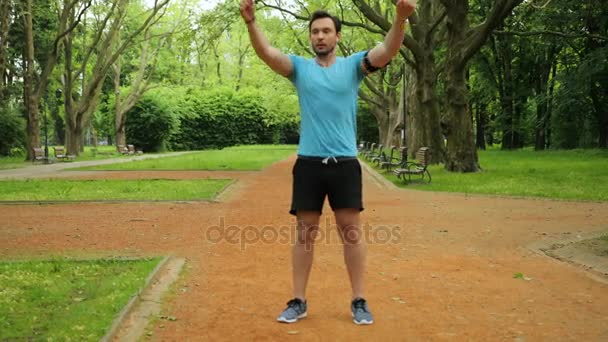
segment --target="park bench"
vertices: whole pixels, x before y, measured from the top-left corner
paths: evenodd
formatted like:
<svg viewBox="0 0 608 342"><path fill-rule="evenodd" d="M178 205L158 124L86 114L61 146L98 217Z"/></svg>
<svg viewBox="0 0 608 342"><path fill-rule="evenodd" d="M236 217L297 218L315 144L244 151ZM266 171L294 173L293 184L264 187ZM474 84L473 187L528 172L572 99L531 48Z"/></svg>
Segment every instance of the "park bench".
<svg viewBox="0 0 608 342"><path fill-rule="evenodd" d="M364 158L368 159L375 153L375 149L376 145L375 143L371 143L369 147L370 148L366 150L363 155Z"/></svg>
<svg viewBox="0 0 608 342"><path fill-rule="evenodd" d="M59 160L66 161L70 161L75 159L75 156L66 154L65 149L64 147L53 147L55 158Z"/></svg>
<svg viewBox="0 0 608 342"><path fill-rule="evenodd" d="M370 157L370 161L373 163L375 163L379 164L380 161L386 158L386 157L383 150L383 144L379 144L378 147L378 149L376 153L371 155Z"/></svg>
<svg viewBox="0 0 608 342"><path fill-rule="evenodd" d="M390 155L383 161L379 163L380 168L382 169L386 168L387 171L390 171L391 168L394 167L401 165L406 165L407 161L407 148L405 147L401 147L400 150L401 157L400 159L394 156L394 151L395 153L396 148L395 146L391 146Z"/></svg>
<svg viewBox="0 0 608 342"><path fill-rule="evenodd" d="M33 148L34 155L33 156L32 162L34 163L37 161L45 162L49 159L45 156L45 153L43 149L41 148Z"/></svg>
<svg viewBox="0 0 608 342"><path fill-rule="evenodd" d="M361 141L361 142L357 147L359 153L362 153L365 149L365 143L366 143L365 141Z"/></svg>
<svg viewBox="0 0 608 342"><path fill-rule="evenodd" d="M396 176L406 182L406 175L408 183L411 182L411 175L421 175L421 180L425 180L425 175L427 179L428 177L427 182L431 183L431 175L428 169L429 164L431 160L430 148L426 147L421 147L416 154L416 162L407 162L407 161L398 168L393 171Z"/></svg>
<svg viewBox="0 0 608 342"><path fill-rule="evenodd" d="M135 149L134 145L130 144L128 146L127 144L128 150L128 154L143 154L143 151Z"/></svg>
<svg viewBox="0 0 608 342"><path fill-rule="evenodd" d="M125 154L129 154L129 152L128 148L123 145L117 145L117 151L122 154L125 155Z"/></svg>
<svg viewBox="0 0 608 342"><path fill-rule="evenodd" d="M366 155L369 151L371 147L371 142L363 142L363 147L359 152L362 157L365 157Z"/></svg>

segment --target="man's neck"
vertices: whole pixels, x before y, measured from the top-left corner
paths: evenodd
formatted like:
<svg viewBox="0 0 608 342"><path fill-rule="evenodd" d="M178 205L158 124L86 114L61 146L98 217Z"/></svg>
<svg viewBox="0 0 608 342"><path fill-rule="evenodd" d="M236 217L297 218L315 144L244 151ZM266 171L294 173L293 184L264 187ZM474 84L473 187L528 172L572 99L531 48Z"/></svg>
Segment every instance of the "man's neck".
<svg viewBox="0 0 608 342"><path fill-rule="evenodd" d="M321 66L326 68L331 66L335 63L336 59L336 55L334 51L330 53L322 56L318 55L315 60L316 60L317 64Z"/></svg>

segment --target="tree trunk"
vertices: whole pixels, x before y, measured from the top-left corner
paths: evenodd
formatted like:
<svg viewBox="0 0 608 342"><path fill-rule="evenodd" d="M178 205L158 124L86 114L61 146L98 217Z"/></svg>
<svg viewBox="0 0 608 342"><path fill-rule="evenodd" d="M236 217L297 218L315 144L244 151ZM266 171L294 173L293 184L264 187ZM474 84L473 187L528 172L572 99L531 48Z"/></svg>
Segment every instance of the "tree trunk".
<svg viewBox="0 0 608 342"><path fill-rule="evenodd" d="M431 147L431 163L440 163L445 161L445 153L444 140L441 129L439 107L436 91L437 73L436 67L432 51L426 51L426 58L417 61L417 69L415 75L415 80L412 94L408 98L409 108L407 111L406 126L407 144L408 152L411 157L415 157L416 151L421 147Z"/></svg>
<svg viewBox="0 0 608 342"><path fill-rule="evenodd" d="M11 4L12 0L0 0L0 105L4 105L7 100L8 94L6 90L7 88L7 60L8 44L7 40L10 27Z"/></svg>
<svg viewBox="0 0 608 342"><path fill-rule="evenodd" d="M119 57L114 66L114 80L115 102L115 135L116 146L123 145L121 146L126 146L126 131L125 126L126 120L126 116L122 109L121 100L120 80L121 70L121 61Z"/></svg>
<svg viewBox="0 0 608 342"><path fill-rule="evenodd" d="M447 120L447 135L446 158L445 168L450 171L465 172L476 172L480 170L477 152L475 146L471 116L469 112L467 103L468 93L465 80L465 69L448 63L448 68L446 76L447 96L447 108L448 113Z"/></svg>
<svg viewBox="0 0 608 342"><path fill-rule="evenodd" d="M34 84L35 81L34 76L34 47L33 32L32 9L32 0L26 0L25 7L23 15L24 25L25 43L23 57L24 55L24 104L27 115L27 160L34 160L33 148L40 147L39 114L38 99L35 93Z"/></svg>
<svg viewBox="0 0 608 342"><path fill-rule="evenodd" d="M547 115L546 144L547 148L551 148L551 122L553 103L553 97L556 80L557 69L558 67L556 59L553 64L551 78L548 93Z"/></svg>
<svg viewBox="0 0 608 342"><path fill-rule="evenodd" d="M446 93L447 103L446 136L447 140L445 170L456 172L475 172L480 171L471 114L468 107L469 92L466 83L466 65L468 60L463 55L468 46L462 44L467 41L468 21L468 4L465 0L447 5L448 49L446 60Z"/></svg>
<svg viewBox="0 0 608 342"><path fill-rule="evenodd" d="M488 122L487 115L485 111L486 105L476 100L475 104L474 111L476 115L476 146L478 149L485 150L486 148L486 142L485 138L486 136L486 132L485 128Z"/></svg>

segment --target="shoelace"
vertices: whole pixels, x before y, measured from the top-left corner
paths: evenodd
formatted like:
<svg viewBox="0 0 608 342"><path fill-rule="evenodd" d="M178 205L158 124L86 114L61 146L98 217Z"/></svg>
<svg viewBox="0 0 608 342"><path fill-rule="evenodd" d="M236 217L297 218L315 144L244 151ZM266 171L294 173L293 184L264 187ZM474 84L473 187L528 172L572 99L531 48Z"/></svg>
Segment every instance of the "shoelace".
<svg viewBox="0 0 608 342"><path fill-rule="evenodd" d="M368 312L365 306L366 301L363 299L357 299L353 302L353 306L356 312L360 310L364 312Z"/></svg>
<svg viewBox="0 0 608 342"><path fill-rule="evenodd" d="M290 308L298 309L302 304L303 302L301 300L295 299L293 299L287 302L287 307Z"/></svg>

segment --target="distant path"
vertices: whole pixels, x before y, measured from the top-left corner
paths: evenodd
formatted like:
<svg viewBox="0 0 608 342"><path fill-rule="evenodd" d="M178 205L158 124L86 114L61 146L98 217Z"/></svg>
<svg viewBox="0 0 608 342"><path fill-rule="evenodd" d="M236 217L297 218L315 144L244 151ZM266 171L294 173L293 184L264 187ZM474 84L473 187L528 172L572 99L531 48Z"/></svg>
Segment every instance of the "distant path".
<svg viewBox="0 0 608 342"><path fill-rule="evenodd" d="M59 162L51 164L35 164L23 168L0 170L0 179L14 179L37 178L42 178L60 176L60 171L71 168L102 165L128 162L137 160L161 158L163 157L174 156L190 153L193 153L189 151L190 152L175 152L159 154L146 154L138 156L97 160L74 162ZM79 175L79 172L71 172L68 174L63 175L74 176Z"/></svg>

